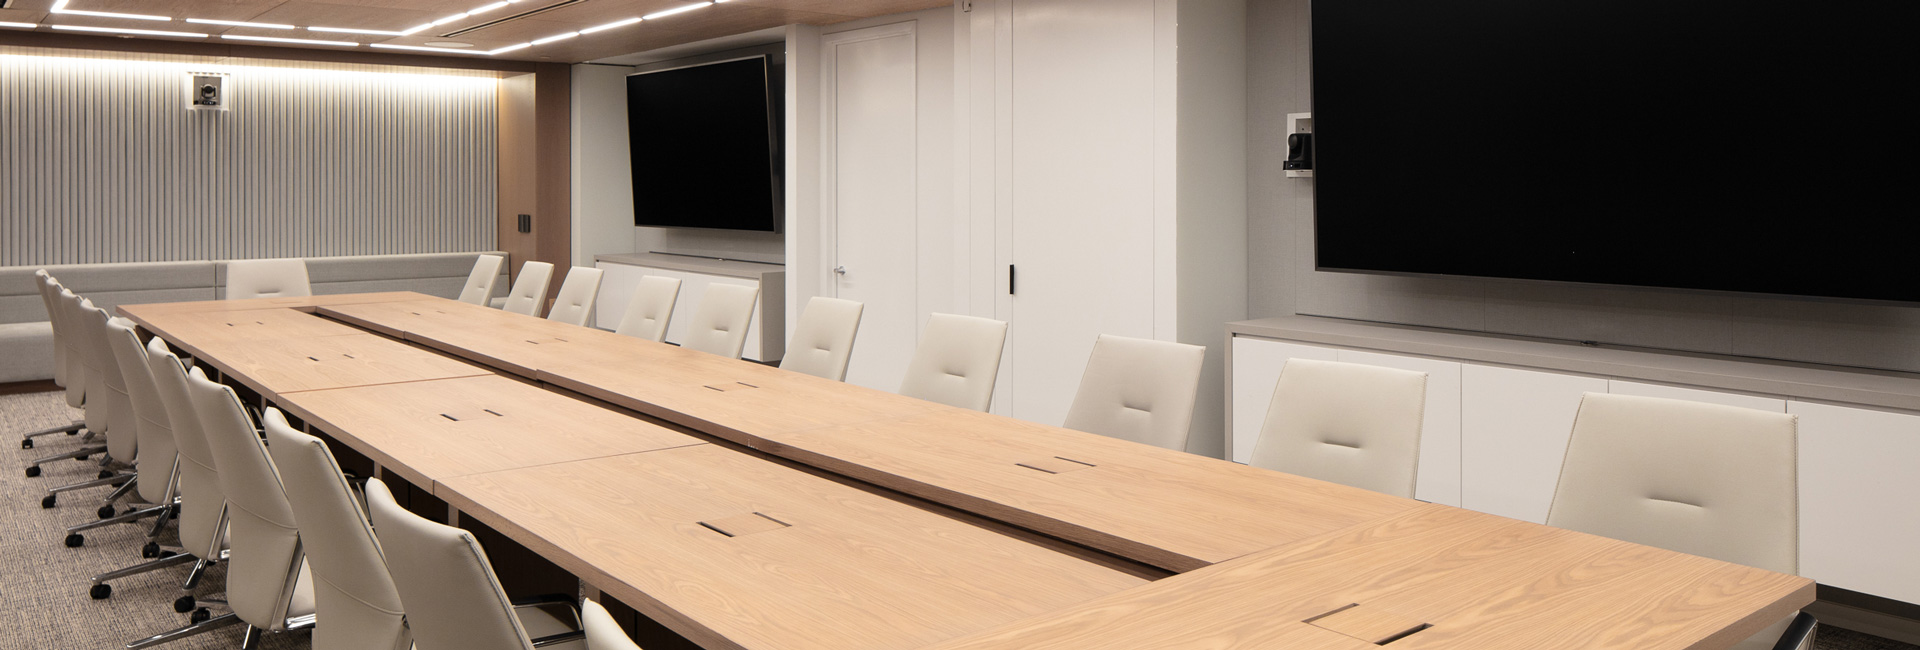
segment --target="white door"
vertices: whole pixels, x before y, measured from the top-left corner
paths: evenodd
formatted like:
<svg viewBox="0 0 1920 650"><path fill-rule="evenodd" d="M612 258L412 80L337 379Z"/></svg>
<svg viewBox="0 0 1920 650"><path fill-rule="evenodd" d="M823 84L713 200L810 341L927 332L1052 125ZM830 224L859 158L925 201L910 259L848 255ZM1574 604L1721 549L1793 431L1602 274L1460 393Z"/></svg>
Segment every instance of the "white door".
<svg viewBox="0 0 1920 650"><path fill-rule="evenodd" d="M1014 5L1012 35L1011 253L1015 271L1011 308L1008 411L1014 417L1051 425L1060 425L1080 382L1095 338L1102 333L1154 339L1155 294L1154 289L1154 2L1150 0L1106 0L1094 6L1080 0L1024 0Z"/></svg>
<svg viewBox="0 0 1920 650"><path fill-rule="evenodd" d="M887 391L898 389L922 324L917 308L916 211L916 49L913 22L830 34L822 38L822 171L823 179L822 208L827 266L822 284L832 296L864 303L863 315L848 369L847 382Z"/></svg>

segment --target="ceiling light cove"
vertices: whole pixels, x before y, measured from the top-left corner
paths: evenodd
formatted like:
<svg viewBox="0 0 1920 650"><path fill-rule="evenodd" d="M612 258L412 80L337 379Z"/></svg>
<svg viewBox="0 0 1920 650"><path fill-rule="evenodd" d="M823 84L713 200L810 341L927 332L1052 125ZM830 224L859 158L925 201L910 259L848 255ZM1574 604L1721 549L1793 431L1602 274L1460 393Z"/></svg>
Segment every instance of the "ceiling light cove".
<svg viewBox="0 0 1920 650"><path fill-rule="evenodd" d="M700 2L700 3L688 5L645 15L644 20L652 20L664 17L686 12L705 7L711 6L714 2Z"/></svg>
<svg viewBox="0 0 1920 650"><path fill-rule="evenodd" d="M184 20L189 23L249 27L282 30L293 30L296 26L285 24L263 23L239 21L233 21L209 19L188 18Z"/></svg>
<svg viewBox="0 0 1920 650"><path fill-rule="evenodd" d="M223 34L221 38L231 40L271 42L352 47L358 47L360 43L349 41L340 41L271 37Z"/></svg>

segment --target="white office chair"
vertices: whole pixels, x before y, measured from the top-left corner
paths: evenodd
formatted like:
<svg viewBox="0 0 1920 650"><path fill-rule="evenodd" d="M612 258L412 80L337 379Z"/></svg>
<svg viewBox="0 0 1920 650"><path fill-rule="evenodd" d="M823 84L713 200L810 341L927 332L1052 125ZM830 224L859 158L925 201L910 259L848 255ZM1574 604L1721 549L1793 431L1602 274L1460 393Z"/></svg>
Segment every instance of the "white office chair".
<svg viewBox="0 0 1920 650"><path fill-rule="evenodd" d="M104 441L97 442L92 439L104 433L109 420L107 407L89 408L87 397L89 389L101 392L94 398L103 405L107 400L102 378L92 367L94 363L84 313L80 306L86 300L63 288L56 298L55 305L60 315L54 326L64 330L63 342L67 348L66 357L68 383L65 394L70 407L83 409L83 426L88 433L85 441L79 448L34 459L25 470L25 475L30 478L42 475L42 464L61 459L72 458L83 460L93 454L107 451ZM52 508L56 500L51 494L41 500L43 507Z"/></svg>
<svg viewBox="0 0 1920 650"><path fill-rule="evenodd" d="M228 502L228 543L230 547L226 592L230 613L208 620L217 626L241 622L247 626L242 648L255 649L263 633L280 633L313 627L315 617L312 582L304 558L299 528L273 464L239 397L230 388L190 374L187 384L203 426L203 433L218 467L218 479ZM262 419L283 418L277 409L267 408Z"/></svg>
<svg viewBox="0 0 1920 650"><path fill-rule="evenodd" d="M626 310L615 330L619 334L659 342L664 341L674 309L681 283L679 279L650 275L642 277L638 287L627 305Z"/></svg>
<svg viewBox="0 0 1920 650"><path fill-rule="evenodd" d="M1797 416L1714 404L1637 396L1586 393L1579 407L1546 524L1788 574L1798 572ZM1812 618L1802 613L1803 623L1785 619L1734 647L1738 650L1773 649L1788 631L1795 632L1792 648L1812 643Z"/></svg>
<svg viewBox="0 0 1920 650"><path fill-rule="evenodd" d="M505 260L500 256L479 254L458 298L459 301L485 306L490 304L497 280Z"/></svg>
<svg viewBox="0 0 1920 650"><path fill-rule="evenodd" d="M529 261L524 263L520 272L511 287L508 296L496 300L497 306L509 312L538 317L543 309L553 268L552 263Z"/></svg>
<svg viewBox="0 0 1920 650"><path fill-rule="evenodd" d="M798 321L794 334L778 367L843 382L862 314L864 304L854 301L817 296L810 299Z"/></svg>
<svg viewBox="0 0 1920 650"><path fill-rule="evenodd" d="M986 411L990 406L1008 326L1004 321L961 315L935 313L931 317L909 364L899 394L978 411Z"/></svg>
<svg viewBox="0 0 1920 650"><path fill-rule="evenodd" d="M1290 358L1284 367L1250 461L1250 465L1410 498L1414 495L1427 379L1426 373L1358 364Z"/></svg>
<svg viewBox="0 0 1920 650"><path fill-rule="evenodd" d="M98 479L49 488L41 503L43 508L53 508L60 493L111 485L119 486L104 499L101 508L110 517L113 503L132 491L134 474L124 470L135 461L138 450L138 420L127 392L126 381L119 368L107 335L108 314L82 298L77 308L83 354L87 360L90 384L87 413L89 428L106 436L105 456L100 459L101 470ZM64 540L68 547L84 545L84 537L70 531Z"/></svg>
<svg viewBox="0 0 1920 650"><path fill-rule="evenodd" d="M407 650L411 645L400 598L393 584L386 561L361 506L335 458L323 441L289 427L276 410L263 419L269 453L286 489L314 581L315 615L326 623L316 626L312 640L313 650Z"/></svg>
<svg viewBox="0 0 1920 650"><path fill-rule="evenodd" d="M580 326L586 326L593 313L603 273L601 269L584 267L572 267L569 271L550 311L547 315L548 320Z"/></svg>
<svg viewBox="0 0 1920 650"><path fill-rule="evenodd" d="M477 540L467 531L426 520L400 507L381 480L369 480L365 489L369 517L389 560L388 567L405 607L408 622L419 649L530 650L535 647L569 647L584 650L639 650L615 621L597 604L590 600L580 601L580 612L554 612L553 604L572 606L572 598L519 605L508 600Z"/></svg>
<svg viewBox="0 0 1920 650"><path fill-rule="evenodd" d="M705 294L695 312L685 337L680 343L684 347L734 359L740 359L760 290L755 286L714 283L708 286Z"/></svg>
<svg viewBox="0 0 1920 650"><path fill-rule="evenodd" d="M162 340L155 338L148 345L149 371L168 413L178 453L179 465L176 490L180 500L178 535L184 555L196 561L182 588L192 590L208 569L220 561L220 553L226 546L224 538L227 505L225 495L220 486L218 470L189 387L190 377L205 381L205 374L198 368L187 369L183 361L170 350ZM183 613L191 611L199 605L191 594L176 600L175 609Z"/></svg>
<svg viewBox="0 0 1920 650"><path fill-rule="evenodd" d="M1162 341L1103 335L1097 338L1080 385L1062 426L1068 428L1185 452L1205 353L1205 347Z"/></svg>
<svg viewBox="0 0 1920 650"><path fill-rule="evenodd" d="M47 311L54 340L53 349L55 358L54 379L56 386L64 389L68 388L67 375L67 352L61 310L57 303L62 286L44 270L36 270L34 281ZM75 421L65 425L42 429L23 434L21 449L34 449L34 438L62 433L77 434L84 426L84 421Z"/></svg>
<svg viewBox="0 0 1920 650"><path fill-rule="evenodd" d="M226 263L226 299L233 300L274 297L303 297L312 295L307 268L304 260L296 258L278 259L234 260Z"/></svg>
<svg viewBox="0 0 1920 650"><path fill-rule="evenodd" d="M143 552L144 557L155 557L159 549L156 540L172 512L177 454L169 416L148 370L146 347L141 344L132 323L117 318L106 321L105 334L120 376L124 379L136 425L134 429L137 445L133 476L123 488L133 488L132 495L149 506L118 515L112 505L102 505L99 511L100 520L68 527L69 546L77 546L81 532L111 525L135 522L150 516L158 518L147 535L149 540ZM106 598L112 592L103 579L96 577L91 593L95 599ZM119 577L125 573L116 570L111 577Z"/></svg>

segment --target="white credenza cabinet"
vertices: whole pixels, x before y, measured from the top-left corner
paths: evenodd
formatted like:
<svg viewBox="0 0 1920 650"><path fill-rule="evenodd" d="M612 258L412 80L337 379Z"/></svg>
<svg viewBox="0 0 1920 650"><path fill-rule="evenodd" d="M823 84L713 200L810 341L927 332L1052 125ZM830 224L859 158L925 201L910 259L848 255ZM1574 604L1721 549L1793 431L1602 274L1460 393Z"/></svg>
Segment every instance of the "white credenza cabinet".
<svg viewBox="0 0 1920 650"><path fill-rule="evenodd" d="M1920 604L1920 555L1911 551L1920 541L1920 461L1920 380L1741 360L1673 355L1295 317L1229 324L1228 458L1243 463L1250 458L1282 367L1291 358L1333 360L1424 371L1429 377L1416 498L1534 522L1545 521L1582 394L1605 392L1698 401L1793 414L1799 418L1800 573L1829 586Z"/></svg>
<svg viewBox="0 0 1920 650"><path fill-rule="evenodd" d="M733 284L759 287L760 293L741 357L754 361L773 362L783 358L785 340L785 273L784 266L650 253L601 255L596 258L596 266L604 272L595 310L595 325L603 329L614 329L622 318L643 276L653 275L679 279L681 284L666 338L669 343L679 343L684 337L689 323L708 287L714 284Z"/></svg>

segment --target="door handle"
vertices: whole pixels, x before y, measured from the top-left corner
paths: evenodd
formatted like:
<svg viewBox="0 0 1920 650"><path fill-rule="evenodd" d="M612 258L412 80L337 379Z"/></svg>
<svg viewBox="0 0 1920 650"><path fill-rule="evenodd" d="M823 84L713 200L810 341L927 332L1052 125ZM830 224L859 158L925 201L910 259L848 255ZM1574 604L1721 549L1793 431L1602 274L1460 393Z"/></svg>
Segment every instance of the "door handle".
<svg viewBox="0 0 1920 650"><path fill-rule="evenodd" d="M846 269L844 265L841 265L834 267L833 272L840 275L844 275L847 273Z"/></svg>

